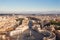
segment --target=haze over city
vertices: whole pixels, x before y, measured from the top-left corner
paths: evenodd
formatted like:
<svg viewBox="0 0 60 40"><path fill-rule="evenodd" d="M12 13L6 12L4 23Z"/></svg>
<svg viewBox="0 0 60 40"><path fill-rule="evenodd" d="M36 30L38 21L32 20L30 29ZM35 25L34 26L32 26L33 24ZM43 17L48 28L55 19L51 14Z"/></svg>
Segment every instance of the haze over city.
<svg viewBox="0 0 60 40"><path fill-rule="evenodd" d="M40 12L53 11L55 12L56 11L60 12L60 0L0 0L0 13L4 12L2 13L8 12L6 13L10 12L14 13L15 12L19 13L20 12Z"/></svg>

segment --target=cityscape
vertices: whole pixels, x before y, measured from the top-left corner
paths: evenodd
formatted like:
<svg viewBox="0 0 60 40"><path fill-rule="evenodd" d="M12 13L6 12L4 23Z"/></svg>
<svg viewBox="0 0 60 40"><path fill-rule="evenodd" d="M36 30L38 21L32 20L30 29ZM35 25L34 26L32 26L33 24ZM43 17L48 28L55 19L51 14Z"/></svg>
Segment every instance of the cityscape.
<svg viewBox="0 0 60 40"><path fill-rule="evenodd" d="M60 40L60 0L0 0L0 40Z"/></svg>
<svg viewBox="0 0 60 40"><path fill-rule="evenodd" d="M11 14L12 15L8 14L10 15L5 14L7 15L0 14L3 16L0 16L0 40L60 40L60 15L58 15L58 14L53 16L49 14L48 16L47 14L45 15L43 14L39 16L37 15L35 15L29 14L31 16L27 16L28 14L22 15L24 14L17 15L19 14L13 14L15 15Z"/></svg>

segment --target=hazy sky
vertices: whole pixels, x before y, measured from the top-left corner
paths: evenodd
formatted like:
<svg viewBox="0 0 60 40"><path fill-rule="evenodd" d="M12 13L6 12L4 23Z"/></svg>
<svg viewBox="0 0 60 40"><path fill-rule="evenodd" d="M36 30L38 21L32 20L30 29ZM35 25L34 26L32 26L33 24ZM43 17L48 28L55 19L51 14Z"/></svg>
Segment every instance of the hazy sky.
<svg viewBox="0 0 60 40"><path fill-rule="evenodd" d="M57 11L55 10L60 11L60 0L0 0L0 11L8 11L13 12L17 11L15 12L28 11Z"/></svg>

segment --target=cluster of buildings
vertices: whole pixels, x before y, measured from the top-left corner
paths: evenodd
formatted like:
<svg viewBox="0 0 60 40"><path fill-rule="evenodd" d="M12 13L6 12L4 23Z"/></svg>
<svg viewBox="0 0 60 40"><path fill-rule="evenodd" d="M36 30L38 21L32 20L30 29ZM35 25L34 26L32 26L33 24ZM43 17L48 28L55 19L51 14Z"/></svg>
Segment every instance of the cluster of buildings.
<svg viewBox="0 0 60 40"><path fill-rule="evenodd" d="M56 40L58 36L58 39L60 34L58 34L60 31L60 30L56 30L55 27L57 26L50 24L51 19L52 20L60 22L58 21L60 21L59 17L60 18L59 16L23 16L19 15L21 16L0 16L0 40ZM57 36L57 37L56 38L56 36Z"/></svg>

